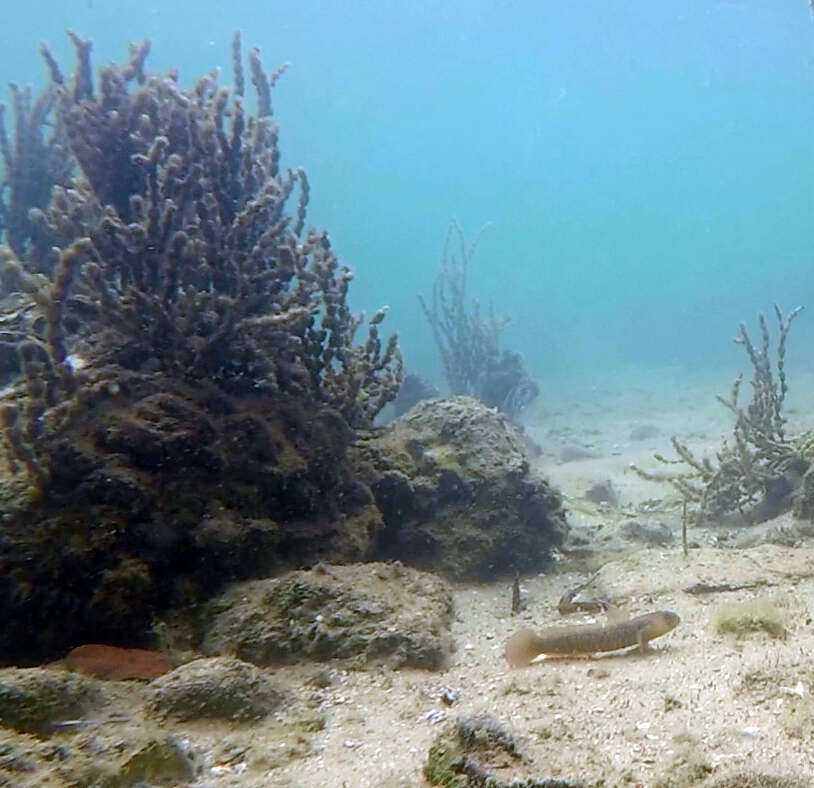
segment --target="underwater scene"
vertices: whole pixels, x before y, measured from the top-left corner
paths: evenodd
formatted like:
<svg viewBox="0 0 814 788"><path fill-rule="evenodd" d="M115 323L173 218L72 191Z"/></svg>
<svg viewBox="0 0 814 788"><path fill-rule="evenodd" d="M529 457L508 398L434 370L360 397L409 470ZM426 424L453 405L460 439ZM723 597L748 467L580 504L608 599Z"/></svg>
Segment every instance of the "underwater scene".
<svg viewBox="0 0 814 788"><path fill-rule="evenodd" d="M0 83L0 786L47 788L431 788L797 788L814 780L814 0L415 0L164 2L145 0L18 0L6 3Z"/></svg>

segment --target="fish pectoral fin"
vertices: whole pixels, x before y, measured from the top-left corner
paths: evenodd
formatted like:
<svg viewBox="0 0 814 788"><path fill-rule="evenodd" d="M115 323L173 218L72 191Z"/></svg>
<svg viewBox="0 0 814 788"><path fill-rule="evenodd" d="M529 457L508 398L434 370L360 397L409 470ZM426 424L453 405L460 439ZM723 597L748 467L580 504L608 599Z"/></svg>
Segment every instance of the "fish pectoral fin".
<svg viewBox="0 0 814 788"><path fill-rule="evenodd" d="M646 636L645 631L642 629L637 632L637 641L640 653L645 654L649 651L648 640Z"/></svg>

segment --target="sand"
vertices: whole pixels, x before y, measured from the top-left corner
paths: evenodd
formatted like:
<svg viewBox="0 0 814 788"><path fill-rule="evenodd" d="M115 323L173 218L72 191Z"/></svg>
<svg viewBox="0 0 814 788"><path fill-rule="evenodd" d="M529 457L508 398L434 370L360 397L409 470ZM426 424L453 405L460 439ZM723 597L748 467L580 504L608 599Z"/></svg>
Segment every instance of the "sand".
<svg viewBox="0 0 814 788"><path fill-rule="evenodd" d="M713 450L731 429L731 419L713 397L729 388L688 381L679 369L641 375L642 384L631 387L629 375L597 388L561 392L562 407L552 398L527 416L527 431L544 449L535 464L565 495L572 525L605 540L599 551L564 550L548 572L522 578L523 612L511 616L511 583L454 586L456 651L448 671L351 671L332 664L304 664L270 671L291 698L283 711L262 723L231 725L201 721L167 726L205 756L199 786L277 786L289 788L423 786L422 765L435 736L460 715L488 710L515 731L523 757L500 773L565 778L588 785L807 785L814 768L814 624L814 544L805 540L786 546L760 544L744 549L732 549L734 525L690 530L691 552L685 558L679 538L666 546L624 541L615 534L632 517L645 524L665 524L675 535L680 532L680 498L669 486L644 481L630 470L631 462L654 469L653 452L670 453L669 436L675 433L700 452ZM654 642L651 654L614 654L599 658L546 660L520 670L509 670L502 653L506 638L519 627L564 623L556 608L560 596L597 570L599 575L585 594L605 597L631 615L658 609L672 609L682 617L678 629ZM759 598L778 609L788 635L780 640L760 631L741 636L717 633L712 619L723 604ZM796 389L799 412L790 401L794 429L805 424L805 402L814 401L814 380L801 380ZM620 498L614 508L585 500L586 489L609 479ZM682 590L694 583L757 584L757 588L698 596ZM583 446L593 457L562 463L563 446ZM747 782L745 774L786 776L788 783ZM565 623L603 620L602 616L574 614ZM630 437L642 425L649 437Z"/></svg>

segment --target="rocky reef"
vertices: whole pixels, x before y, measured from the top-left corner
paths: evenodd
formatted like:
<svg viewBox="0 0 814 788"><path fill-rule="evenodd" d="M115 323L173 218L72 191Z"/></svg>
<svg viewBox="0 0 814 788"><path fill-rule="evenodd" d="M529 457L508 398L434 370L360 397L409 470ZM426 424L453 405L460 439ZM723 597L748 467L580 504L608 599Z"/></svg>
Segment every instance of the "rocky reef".
<svg viewBox="0 0 814 788"><path fill-rule="evenodd" d="M384 429L373 426L377 414L400 390L402 363L397 338L380 336L383 308L366 320L348 307L352 271L337 260L326 233L305 227L310 185L302 169L282 169L271 95L281 69L265 73L257 49L247 58L254 99L246 97L240 37L233 38L233 84L227 87L213 72L185 90L174 72L157 75L146 70L148 43L132 46L125 64L104 66L94 77L90 43L74 34L76 72L67 78L48 49L42 49L51 82L39 100L16 91L14 137L0 127L5 168L0 276L6 295L0 320L3 437L0 461L7 467L0 484L0 606L7 613L0 636L0 661L27 664L58 656L83 642L140 647L155 642L154 622L165 610L203 603L228 583L330 562L396 559L454 577L483 578L543 566L565 527L559 496L543 481L531 477L522 441L503 416L470 399L424 403ZM32 155L42 162L32 175L50 186L31 189L21 174Z"/></svg>
<svg viewBox="0 0 814 788"><path fill-rule="evenodd" d="M567 529L561 495L532 471L523 434L505 415L467 396L421 401L405 415L375 435L360 436L351 449L358 476L372 492L384 524L377 538L377 556L395 559L457 579L484 580L517 572L536 571L545 566L552 548L562 543Z"/></svg>
<svg viewBox="0 0 814 788"><path fill-rule="evenodd" d="M246 100L240 38L233 40L234 86L226 87L211 73L184 90L175 74L146 73L147 43L134 47L124 66L107 65L93 78L90 43L73 35L77 53L75 75L68 79L44 49L52 83L35 109L19 99L16 142L5 139L3 283L18 296L26 316L3 338L16 349L20 373L2 395L5 459L10 469L1 492L5 520L0 541L0 606L12 612L0 638L0 654L7 659L37 659L84 639L137 642L145 638L156 609L229 580L315 559L321 551L351 559L363 557L379 519L369 493L354 480L345 455L355 429L366 427L399 389L401 362L396 337L379 338L383 310L367 321L365 342L354 342L364 318L351 312L347 299L352 274L336 257L325 232L305 229L308 182L303 170L281 170L277 125L271 110L271 89L280 72L265 73L256 49L248 57L256 99ZM70 179L38 173L51 181L49 201L25 191L21 171L38 142L71 162ZM58 139L42 142L45 120L59 130Z"/></svg>

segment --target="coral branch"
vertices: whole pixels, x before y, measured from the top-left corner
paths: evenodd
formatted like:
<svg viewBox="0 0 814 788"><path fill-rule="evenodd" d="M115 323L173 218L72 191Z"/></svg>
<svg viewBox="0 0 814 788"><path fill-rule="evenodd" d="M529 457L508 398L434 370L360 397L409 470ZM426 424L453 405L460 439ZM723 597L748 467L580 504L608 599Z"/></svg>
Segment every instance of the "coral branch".
<svg viewBox="0 0 814 788"><path fill-rule="evenodd" d="M745 409L739 402L742 375L736 378L728 398L716 397L735 417L731 444L725 442L717 454L716 463L707 458L699 459L674 436L672 441L678 460L668 460L656 454L656 459L663 463L689 465L689 471L654 474L633 468L643 478L671 483L686 499L699 504L698 519L738 512L747 521L764 520L791 507L791 496L810 463L810 454L804 441L786 436L783 406L788 389L785 367L786 341L792 323L803 308L798 307L785 316L776 304L774 309L778 327L776 381L772 370L769 329L764 315L759 314L760 346L754 344L744 323L740 324L735 342L743 346L753 367L752 399Z"/></svg>
<svg viewBox="0 0 814 788"><path fill-rule="evenodd" d="M490 306L488 319L482 318L477 301L468 311L466 290L469 264L485 227L481 228L474 240L467 244L464 233L454 220L449 226L443 249L441 268L434 284L431 306L419 295L420 303L425 316L431 327L451 394L469 394L492 406L497 407L511 417L517 417L526 406L536 398L540 389L527 371L520 355L510 351L500 351L500 335L510 320L496 317Z"/></svg>

